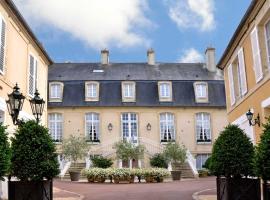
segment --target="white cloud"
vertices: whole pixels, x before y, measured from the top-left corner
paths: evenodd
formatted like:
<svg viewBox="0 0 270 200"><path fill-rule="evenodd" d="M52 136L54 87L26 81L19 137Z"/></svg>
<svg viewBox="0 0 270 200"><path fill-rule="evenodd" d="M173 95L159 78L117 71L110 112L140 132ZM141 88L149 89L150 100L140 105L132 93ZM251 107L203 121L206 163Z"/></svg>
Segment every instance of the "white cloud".
<svg viewBox="0 0 270 200"><path fill-rule="evenodd" d="M86 42L91 47L95 49L99 49L112 46L123 47L130 47L138 45L142 45L149 46L149 41L142 33L144 28L152 25L152 22L146 18L145 13L148 9L147 4L147 0L100 0L15 0L16 4L22 12L25 17L30 20L31 24L43 26L45 24L51 25L59 29L72 34L73 36Z"/></svg>
<svg viewBox="0 0 270 200"><path fill-rule="evenodd" d="M178 61L182 63L202 63L204 60L204 56L195 49L193 48L191 48L183 52L183 54Z"/></svg>
<svg viewBox="0 0 270 200"><path fill-rule="evenodd" d="M209 31L214 29L215 27L214 5L214 0L164 0L166 5L168 6L170 18L175 22L180 29L185 28L196 28L200 30L201 31Z"/></svg>

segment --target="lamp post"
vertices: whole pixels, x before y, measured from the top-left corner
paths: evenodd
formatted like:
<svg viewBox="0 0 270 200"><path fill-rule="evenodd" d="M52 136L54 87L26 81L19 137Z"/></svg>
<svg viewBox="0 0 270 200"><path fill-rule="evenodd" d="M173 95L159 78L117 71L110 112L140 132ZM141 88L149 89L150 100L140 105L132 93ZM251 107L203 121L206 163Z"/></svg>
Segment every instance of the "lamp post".
<svg viewBox="0 0 270 200"><path fill-rule="evenodd" d="M12 118L13 123L14 125L18 125L22 124L22 120L18 119L19 115L19 113L22 109L25 98L25 96L21 93L17 83L13 89L13 92L10 94L8 94L8 100L6 101L9 113ZM34 95L35 95L30 101L30 103L33 115L34 115L37 122L38 123L39 122L43 112L45 101L38 95L40 95L37 89Z"/></svg>

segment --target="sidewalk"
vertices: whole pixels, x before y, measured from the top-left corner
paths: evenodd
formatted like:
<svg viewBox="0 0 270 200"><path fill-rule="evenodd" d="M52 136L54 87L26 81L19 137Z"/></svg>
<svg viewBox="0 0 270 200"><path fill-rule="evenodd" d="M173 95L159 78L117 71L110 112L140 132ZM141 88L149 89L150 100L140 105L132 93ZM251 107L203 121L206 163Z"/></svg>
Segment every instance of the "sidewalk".
<svg viewBox="0 0 270 200"><path fill-rule="evenodd" d="M197 200L217 200L217 199L216 195L199 195L197 198Z"/></svg>
<svg viewBox="0 0 270 200"><path fill-rule="evenodd" d="M84 197L80 195L75 193L63 190L61 190L57 188L53 188L53 194L54 200L82 200L83 198Z"/></svg>

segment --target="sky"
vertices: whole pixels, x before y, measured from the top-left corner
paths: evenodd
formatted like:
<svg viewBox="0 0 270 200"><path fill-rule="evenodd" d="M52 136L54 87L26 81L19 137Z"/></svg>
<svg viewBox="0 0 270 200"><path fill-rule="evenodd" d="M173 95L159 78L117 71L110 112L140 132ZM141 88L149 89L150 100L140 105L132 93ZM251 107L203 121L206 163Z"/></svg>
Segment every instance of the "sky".
<svg viewBox="0 0 270 200"><path fill-rule="evenodd" d="M147 58L147 49L152 48L155 50L157 62L204 62L204 52L207 47L212 47L216 48L216 59L219 60L240 21L252 0L140 0L36 0L14 0L18 8L54 62L100 62L100 50L106 48L110 51L110 62L146 62Z"/></svg>

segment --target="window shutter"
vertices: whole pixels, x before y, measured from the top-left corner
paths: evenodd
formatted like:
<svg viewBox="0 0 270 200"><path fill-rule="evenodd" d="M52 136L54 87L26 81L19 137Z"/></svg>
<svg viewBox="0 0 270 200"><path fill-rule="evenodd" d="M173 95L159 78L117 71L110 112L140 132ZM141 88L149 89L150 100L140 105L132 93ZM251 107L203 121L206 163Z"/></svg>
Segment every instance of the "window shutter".
<svg viewBox="0 0 270 200"><path fill-rule="evenodd" d="M231 105L234 105L235 103L235 99L236 101L235 96L234 86L233 73L232 64L230 64L228 68L228 78L229 82L228 85L229 83L230 93L230 97Z"/></svg>
<svg viewBox="0 0 270 200"><path fill-rule="evenodd" d="M34 86L35 82L34 78L35 74L34 58L31 54L30 56L29 67L29 95L33 95L34 93Z"/></svg>
<svg viewBox="0 0 270 200"><path fill-rule="evenodd" d="M241 89L241 94L244 95L247 93L247 84L246 75L245 66L244 55L243 48L241 48L238 53L239 67L239 74Z"/></svg>
<svg viewBox="0 0 270 200"><path fill-rule="evenodd" d="M0 42L1 42L0 45L0 71L2 72L4 71L5 61L5 54L6 32L6 24L5 22L1 17L0 22L0 37L1 35Z"/></svg>
<svg viewBox="0 0 270 200"><path fill-rule="evenodd" d="M251 33L251 40L253 55L253 68L255 73L256 81L257 82L258 82L263 78L263 74L261 61L260 50L258 36L258 31L256 26Z"/></svg>

